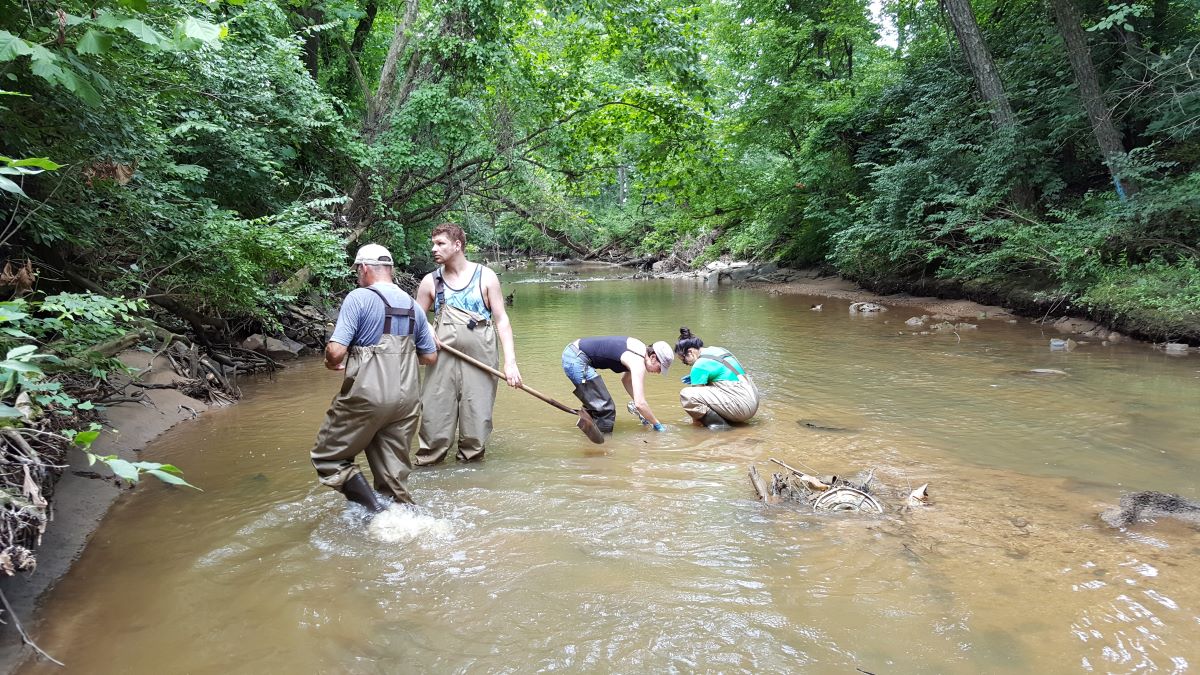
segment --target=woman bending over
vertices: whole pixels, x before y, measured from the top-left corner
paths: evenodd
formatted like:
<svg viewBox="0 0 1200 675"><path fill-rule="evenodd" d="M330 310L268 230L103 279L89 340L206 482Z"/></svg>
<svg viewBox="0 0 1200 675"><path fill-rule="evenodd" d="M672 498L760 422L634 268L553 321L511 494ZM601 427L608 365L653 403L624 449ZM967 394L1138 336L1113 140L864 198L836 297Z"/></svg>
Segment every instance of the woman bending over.
<svg viewBox="0 0 1200 675"><path fill-rule="evenodd" d="M644 379L647 372L666 374L674 358L673 350L666 342L660 341L649 347L642 341L626 336L583 337L567 345L562 354L562 365L565 373L575 386L574 393L593 418L600 432L608 433L613 430L616 416L616 405L596 369L606 369L622 374L622 383L633 400L633 405L641 416L657 431L664 431L663 425L657 420L645 399Z"/></svg>

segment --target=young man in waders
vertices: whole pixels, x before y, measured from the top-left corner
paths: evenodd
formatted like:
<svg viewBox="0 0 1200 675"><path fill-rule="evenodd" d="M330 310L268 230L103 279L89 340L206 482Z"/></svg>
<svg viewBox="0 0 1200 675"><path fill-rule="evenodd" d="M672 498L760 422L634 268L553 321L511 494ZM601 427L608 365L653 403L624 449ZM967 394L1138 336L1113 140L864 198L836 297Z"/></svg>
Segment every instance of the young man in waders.
<svg viewBox="0 0 1200 675"><path fill-rule="evenodd" d="M504 353L504 371L508 385L515 387L523 383L516 361L512 331L497 275L482 265L470 262L465 255L466 237L464 231L454 223L442 223L431 232L432 255L439 268L424 277L417 291L416 302L423 310L435 312L434 327L438 341L493 367L498 363L497 336ZM493 426L491 417L498 384L495 376L450 354L443 354L436 365L426 371L422 392L423 415L420 426L419 447L414 462L418 466L432 465L444 460L457 439L457 460L468 461L482 458Z"/></svg>
<svg viewBox="0 0 1200 675"><path fill-rule="evenodd" d="M322 483L342 492L348 500L362 505L375 514L385 509L353 460L364 451L374 479L374 487L399 503L414 503L405 483L411 470L410 449L421 412L417 364L431 366L438 361L434 337L424 313L418 310L412 298L393 283L393 257L383 246L369 244L360 248L354 262L359 287L348 294L341 306L336 326L325 350L325 368L344 372L343 384L327 412L310 457Z"/></svg>

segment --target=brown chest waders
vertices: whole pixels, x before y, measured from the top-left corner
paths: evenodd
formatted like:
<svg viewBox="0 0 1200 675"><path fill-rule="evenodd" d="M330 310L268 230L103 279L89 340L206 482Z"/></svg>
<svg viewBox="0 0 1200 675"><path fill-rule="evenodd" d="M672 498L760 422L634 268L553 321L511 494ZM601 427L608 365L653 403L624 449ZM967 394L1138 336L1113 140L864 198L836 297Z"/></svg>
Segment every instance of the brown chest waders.
<svg viewBox="0 0 1200 675"><path fill-rule="evenodd" d="M718 361L738 377L737 381L719 380L705 385L684 387L680 393L680 401L683 408L693 419L702 421L706 425L722 421L736 423L748 421L758 412L759 395L756 387L748 374L738 371L728 359L731 355L727 353L720 357L701 355L698 359L705 359ZM713 420L711 415L717 415L721 420Z"/></svg>
<svg viewBox="0 0 1200 675"><path fill-rule="evenodd" d="M426 369L421 395L423 414L420 425L419 447L413 462L419 466L435 464L445 459L452 445L457 442L457 460L468 461L482 458L493 426L492 417L498 382L493 375L454 356L442 355L435 365ZM498 367L498 350L496 332L493 323L476 314L442 303L435 318L435 331L440 341L492 367Z"/></svg>
<svg viewBox="0 0 1200 675"><path fill-rule="evenodd" d="M330 405L310 456L322 483L342 492L351 500L375 510L380 508L354 461L359 452L365 454L373 476L375 489L393 497L397 502L413 503L406 482L411 469L410 452L413 435L417 428L421 412L418 378L418 365L413 337L415 310L411 307L404 309L391 307L378 291L371 289L384 301L385 313L384 332L377 345L349 347L342 386ZM408 318L407 331L400 333L400 318Z"/></svg>

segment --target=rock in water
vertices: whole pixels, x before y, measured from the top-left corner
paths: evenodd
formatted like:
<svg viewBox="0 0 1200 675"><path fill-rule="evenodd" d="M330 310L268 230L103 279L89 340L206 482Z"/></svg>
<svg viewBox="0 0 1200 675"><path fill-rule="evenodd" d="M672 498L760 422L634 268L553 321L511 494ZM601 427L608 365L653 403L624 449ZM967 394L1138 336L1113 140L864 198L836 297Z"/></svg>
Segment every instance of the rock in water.
<svg viewBox="0 0 1200 675"><path fill-rule="evenodd" d="M384 511L374 516L368 526L368 536L372 539L386 543L401 543L411 541L423 535L444 536L451 534L451 525L449 521L419 513L414 507L398 504L392 504Z"/></svg>
<svg viewBox="0 0 1200 675"><path fill-rule="evenodd" d="M874 313L887 311L887 308L875 303L865 302L856 302L851 304L849 310L850 314L867 313Z"/></svg>
<svg viewBox="0 0 1200 675"><path fill-rule="evenodd" d="M1147 518L1172 517L1196 525L1200 525L1200 503L1185 498L1179 495L1150 491L1143 491L1127 494L1122 496L1118 507L1108 509L1101 514L1102 520L1112 527L1125 527L1139 520Z"/></svg>

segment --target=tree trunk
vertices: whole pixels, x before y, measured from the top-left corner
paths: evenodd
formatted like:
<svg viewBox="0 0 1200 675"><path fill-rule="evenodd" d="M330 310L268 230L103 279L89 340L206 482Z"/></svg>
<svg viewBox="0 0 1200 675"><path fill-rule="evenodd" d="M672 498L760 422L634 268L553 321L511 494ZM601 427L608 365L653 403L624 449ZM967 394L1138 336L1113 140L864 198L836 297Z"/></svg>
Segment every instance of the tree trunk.
<svg viewBox="0 0 1200 675"><path fill-rule="evenodd" d="M992 120L997 129L1010 128L1015 125L1015 118L1001 80L989 50L981 35L969 0L941 0L981 95L988 104Z"/></svg>
<svg viewBox="0 0 1200 675"><path fill-rule="evenodd" d="M303 51L303 59L307 70L314 81L318 80L319 70L319 58L320 34L314 31L306 34L304 38ZM319 8L307 7L299 10L297 14L302 18L306 28L310 28L323 23L324 17L323 13Z"/></svg>
<svg viewBox="0 0 1200 675"><path fill-rule="evenodd" d="M1108 168L1121 199L1137 193L1138 187L1131 181L1119 175L1125 156L1121 136L1112 121L1111 112L1104 103L1096 71L1078 14L1071 0L1050 0L1056 22L1067 49L1069 61L1075 76L1080 95L1102 158Z"/></svg>
<svg viewBox="0 0 1200 675"><path fill-rule="evenodd" d="M941 0L980 94L988 105L994 129L1017 136L1018 131L1014 114L993 59L980 31L969 0ZM1025 209L1031 209L1034 204L1034 193L1026 180L1018 179L1011 191L1011 197L1016 204Z"/></svg>

